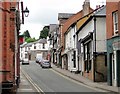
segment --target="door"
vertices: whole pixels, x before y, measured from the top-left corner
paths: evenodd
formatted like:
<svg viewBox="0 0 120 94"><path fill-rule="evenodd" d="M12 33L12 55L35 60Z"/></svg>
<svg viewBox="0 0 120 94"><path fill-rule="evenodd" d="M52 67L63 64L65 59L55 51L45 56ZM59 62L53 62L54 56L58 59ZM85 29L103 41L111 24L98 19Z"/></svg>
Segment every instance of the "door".
<svg viewBox="0 0 120 94"><path fill-rule="evenodd" d="M112 55L112 84L113 86L117 86L117 82L116 73L116 51L114 51Z"/></svg>

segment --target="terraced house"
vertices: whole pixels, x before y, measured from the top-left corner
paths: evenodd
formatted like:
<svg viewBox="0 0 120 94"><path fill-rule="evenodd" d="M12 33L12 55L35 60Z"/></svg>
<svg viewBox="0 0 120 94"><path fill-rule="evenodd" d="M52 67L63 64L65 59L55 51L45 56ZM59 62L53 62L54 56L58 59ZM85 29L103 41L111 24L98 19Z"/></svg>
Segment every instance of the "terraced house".
<svg viewBox="0 0 120 94"><path fill-rule="evenodd" d="M107 71L106 50L106 6L103 6L95 10L94 11L80 27L76 33L77 35L77 43L78 52L79 62L81 73L84 77L88 78L94 81L106 81L107 79Z"/></svg>
<svg viewBox="0 0 120 94"><path fill-rule="evenodd" d="M120 0L114 0L116 1L108 0L107 0L106 7L106 21L107 31L106 29L107 37L107 59L108 71L107 69L108 73L108 84L114 86L120 86Z"/></svg>
<svg viewBox="0 0 120 94"><path fill-rule="evenodd" d="M94 10L90 8L90 4L89 0L85 0L84 4L83 5L83 9L77 13L72 16L67 20L66 21L63 26L62 29L62 36L63 36L61 40L62 42L63 49L61 53L62 57L62 68L66 69L70 71L79 71L79 67L77 54L76 39L75 33L77 32L77 28L80 24L80 23L76 25L75 25L77 21L83 17L84 16L88 14Z"/></svg>

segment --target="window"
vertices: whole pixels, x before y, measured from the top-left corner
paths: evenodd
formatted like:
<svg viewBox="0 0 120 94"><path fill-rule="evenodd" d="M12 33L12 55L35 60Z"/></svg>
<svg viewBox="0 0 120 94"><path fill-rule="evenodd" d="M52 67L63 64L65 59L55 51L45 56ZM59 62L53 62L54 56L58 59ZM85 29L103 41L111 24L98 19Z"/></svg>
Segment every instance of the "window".
<svg viewBox="0 0 120 94"><path fill-rule="evenodd" d="M117 11L113 13L113 19L114 31L114 35L118 34L118 11Z"/></svg>
<svg viewBox="0 0 120 94"><path fill-rule="evenodd" d="M34 44L34 49L36 49L36 46Z"/></svg>
<svg viewBox="0 0 120 94"><path fill-rule="evenodd" d="M45 44L43 42L43 49L45 49Z"/></svg>
<svg viewBox="0 0 120 94"><path fill-rule="evenodd" d="M28 54L25 54L25 58L28 58Z"/></svg>
<svg viewBox="0 0 120 94"><path fill-rule="evenodd" d="M36 45L34 43L34 49L36 49Z"/></svg>
<svg viewBox="0 0 120 94"><path fill-rule="evenodd" d="M25 47L25 53L27 51L27 47Z"/></svg>
<svg viewBox="0 0 120 94"><path fill-rule="evenodd" d="M91 41L85 44L84 45L84 61L85 65L84 63L85 71L89 72L91 69L92 59L91 61L92 57L92 42Z"/></svg>
<svg viewBox="0 0 120 94"><path fill-rule="evenodd" d="M73 51L73 67L76 68L76 51Z"/></svg>

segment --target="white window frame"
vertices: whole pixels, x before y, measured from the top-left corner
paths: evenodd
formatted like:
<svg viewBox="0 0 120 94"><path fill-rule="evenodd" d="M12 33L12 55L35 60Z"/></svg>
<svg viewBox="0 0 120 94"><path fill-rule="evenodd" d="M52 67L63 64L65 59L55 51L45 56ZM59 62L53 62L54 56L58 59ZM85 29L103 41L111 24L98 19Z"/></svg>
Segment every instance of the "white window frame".
<svg viewBox="0 0 120 94"><path fill-rule="evenodd" d="M118 35L118 11L114 11L116 12L113 12L113 21L114 31L114 35Z"/></svg>

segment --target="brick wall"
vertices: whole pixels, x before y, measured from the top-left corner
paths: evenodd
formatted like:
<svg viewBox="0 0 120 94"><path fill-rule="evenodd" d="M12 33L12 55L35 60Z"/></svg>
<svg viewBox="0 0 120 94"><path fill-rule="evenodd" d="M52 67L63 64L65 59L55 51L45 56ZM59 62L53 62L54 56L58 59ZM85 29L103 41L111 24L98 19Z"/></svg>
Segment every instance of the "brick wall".
<svg viewBox="0 0 120 94"><path fill-rule="evenodd" d="M108 30L106 30L107 32L107 39L112 38L114 32L113 31L113 23L112 12L116 11L117 9L118 11L118 2L106 2L106 27L110 27L106 29ZM119 32L120 34L120 30L119 28ZM120 26L118 26L119 27L120 29ZM120 16L120 13L119 14ZM120 18L119 17L119 19L120 19Z"/></svg>

